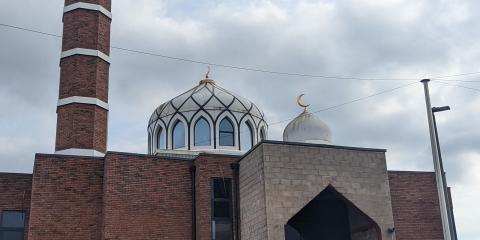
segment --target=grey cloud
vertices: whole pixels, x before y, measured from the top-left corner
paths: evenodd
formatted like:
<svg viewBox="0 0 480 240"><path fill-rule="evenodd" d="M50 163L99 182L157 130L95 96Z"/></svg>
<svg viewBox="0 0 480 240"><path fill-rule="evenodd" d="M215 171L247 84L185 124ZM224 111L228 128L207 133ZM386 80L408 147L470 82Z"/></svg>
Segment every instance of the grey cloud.
<svg viewBox="0 0 480 240"><path fill-rule="evenodd" d="M419 77L476 71L480 54L478 39L478 12L480 4L472 1L356 1L154 1L120 0L113 3L112 45L223 64L311 74L370 77ZM34 152L52 152L55 133L55 106L58 95L60 40L55 38L0 28L0 50L0 111L0 171L31 172ZM335 142L339 144L389 149L387 153L389 168L409 170L433 170L432 164L422 87L417 85L317 114L333 128ZM206 70L206 66L121 51L113 48L110 81L109 150L146 152L146 126L151 113L157 106L197 84ZM264 110L270 123L294 117L300 112L294 101L296 94L305 93L305 100L312 104L311 111L338 104L403 84L403 82L376 82L332 80L275 75L213 67L211 76L219 85L251 100ZM469 90L431 83L432 99L435 105L452 105L452 111L439 115L439 127L443 152L450 183L459 191L454 193L454 202L470 205L468 191L480 183L474 171L480 164L473 161L472 157L479 153L478 147L480 114L479 94ZM13 24L61 34L62 1L30 1L19 3L10 1L3 4L0 10L0 22ZM465 224L461 229L461 239L474 239L475 228L467 215L473 213L480 214L479 209L465 210L468 206L458 205L458 221ZM282 131L287 122L270 126L270 138L281 139ZM478 84L457 83L479 88ZM467 79L479 79L474 75Z"/></svg>

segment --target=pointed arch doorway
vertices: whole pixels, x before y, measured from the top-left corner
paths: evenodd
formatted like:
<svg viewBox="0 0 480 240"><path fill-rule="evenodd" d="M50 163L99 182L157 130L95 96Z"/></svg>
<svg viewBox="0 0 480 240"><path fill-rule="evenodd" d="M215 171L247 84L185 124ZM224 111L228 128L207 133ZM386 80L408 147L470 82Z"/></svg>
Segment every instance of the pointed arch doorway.
<svg viewBox="0 0 480 240"><path fill-rule="evenodd" d="M378 224L337 191L333 186L330 185L319 194L289 220L285 226L285 240L381 240L381 233Z"/></svg>

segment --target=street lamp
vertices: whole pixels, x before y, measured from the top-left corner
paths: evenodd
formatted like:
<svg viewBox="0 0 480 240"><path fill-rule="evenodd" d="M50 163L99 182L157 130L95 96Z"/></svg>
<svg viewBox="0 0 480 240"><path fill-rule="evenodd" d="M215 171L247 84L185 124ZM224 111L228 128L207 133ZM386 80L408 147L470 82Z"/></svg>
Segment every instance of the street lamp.
<svg viewBox="0 0 480 240"><path fill-rule="evenodd" d="M437 127L435 115L436 112L440 112L450 110L450 106L444 106L442 107L432 107L432 112L433 122L435 130L435 135L438 152L438 156L440 165L440 169L442 178L443 186L443 190L445 194L445 201L447 204L447 212L448 220L450 227L450 233L452 237L452 240L456 240L457 238L456 228L453 211L453 207L450 199L447 185L445 172L444 170L443 163L440 146Z"/></svg>
<svg viewBox="0 0 480 240"><path fill-rule="evenodd" d="M431 105L428 85L429 79L424 79L420 81L423 83L425 96L425 100L429 130L430 140L431 141L432 157L435 175L437 192L438 192L438 196L442 226L443 236L443 240L454 240L451 233L448 215L448 208L446 200L446 193L444 190L443 176L440 166L439 154L437 140L433 120L433 114Z"/></svg>

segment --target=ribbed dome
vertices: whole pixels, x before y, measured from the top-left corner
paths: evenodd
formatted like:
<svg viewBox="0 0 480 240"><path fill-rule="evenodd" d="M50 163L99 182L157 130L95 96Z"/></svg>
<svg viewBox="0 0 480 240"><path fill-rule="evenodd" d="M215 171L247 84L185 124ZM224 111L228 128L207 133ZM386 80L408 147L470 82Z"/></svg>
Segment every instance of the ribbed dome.
<svg viewBox="0 0 480 240"><path fill-rule="evenodd" d="M264 119L264 113L254 104L248 100L224 89L220 87L211 79L204 79L196 86L165 103L161 104L153 113L150 118L148 126L149 138L151 153L155 152L155 143L158 139L157 135L158 129L162 129L166 130L166 145L165 149L173 149L171 145L172 139L172 129L179 120L187 127L187 138L184 150L188 150L195 149L193 136L194 126L199 118L203 118L207 121L212 132L212 145L206 148L212 149L220 149L218 141L218 134L219 122L226 117L231 121L235 130L235 141L234 145L228 149L233 150L240 150L240 136L242 127L247 121L252 131L253 144L255 144L266 136L267 125ZM207 147L203 146L202 149Z"/></svg>
<svg viewBox="0 0 480 240"><path fill-rule="evenodd" d="M283 140L289 142L317 143L320 144L333 144L332 140L332 136L330 128L321 120L316 116L312 114L305 110L298 116L289 123L286 127L283 133Z"/></svg>

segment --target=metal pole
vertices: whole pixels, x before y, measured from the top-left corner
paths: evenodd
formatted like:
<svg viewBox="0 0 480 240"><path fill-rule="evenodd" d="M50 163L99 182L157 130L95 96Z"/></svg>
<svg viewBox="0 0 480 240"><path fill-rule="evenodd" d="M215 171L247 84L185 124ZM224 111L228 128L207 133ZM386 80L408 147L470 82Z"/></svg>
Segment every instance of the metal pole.
<svg viewBox="0 0 480 240"><path fill-rule="evenodd" d="M424 79L420 81L424 84L425 97L429 127L431 143L432 153L437 185L437 190L439 195L439 199L441 218L442 222L444 239L447 240L452 240L450 234L450 229L448 221L448 216L447 211L448 211L445 199L445 193L443 189L443 184L442 173L440 169L440 163L438 153L438 147L436 139L436 135L433 120L433 116L430 99L428 85L429 79Z"/></svg>
<svg viewBox="0 0 480 240"><path fill-rule="evenodd" d="M456 227L454 221L453 208L449 197L446 176L443 165L443 162L439 140L437 127L435 113L435 108L432 108L432 114L436 140L437 144L438 154L440 166L440 168L442 175L443 186L443 190L445 194L445 199L447 207L447 212L450 230L451 239L453 240L457 240L456 229ZM444 110L449 110L450 108L446 109Z"/></svg>

